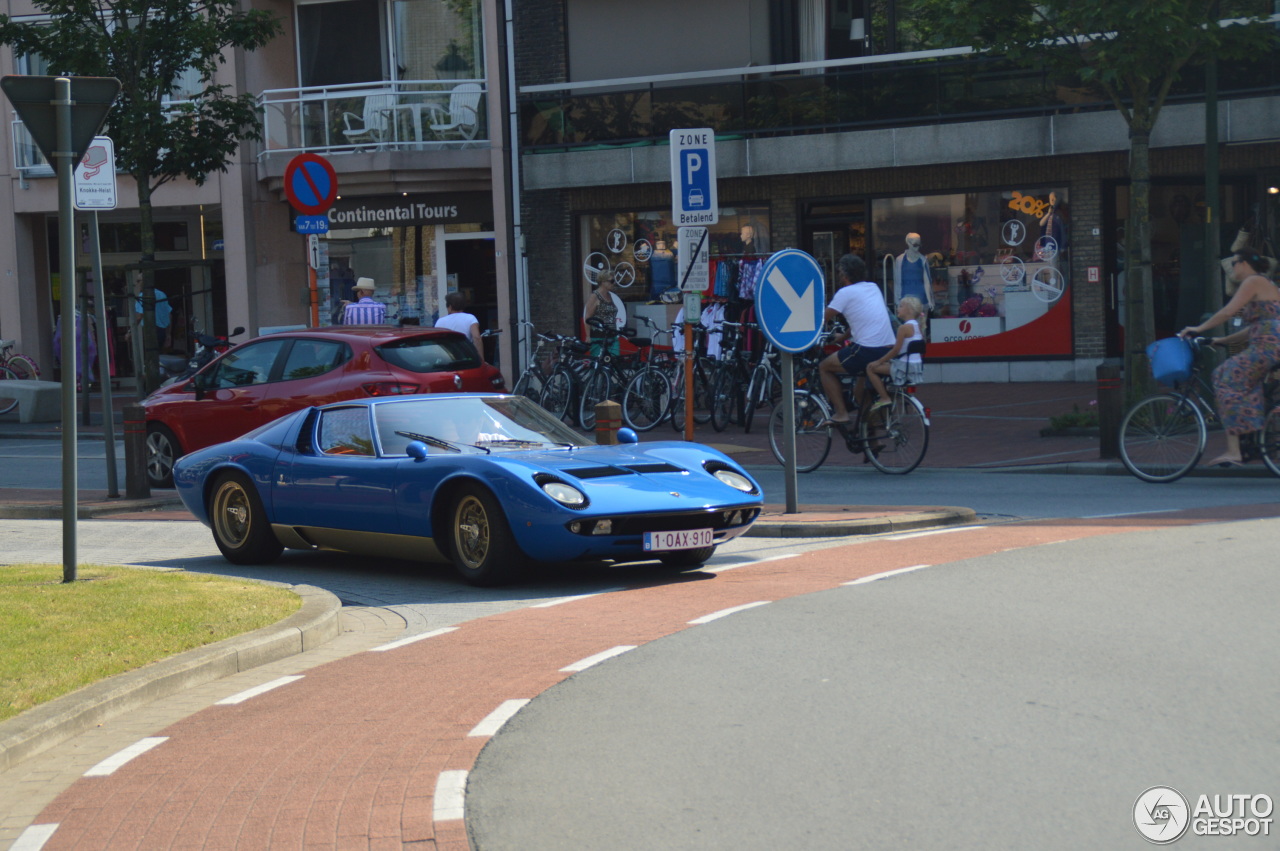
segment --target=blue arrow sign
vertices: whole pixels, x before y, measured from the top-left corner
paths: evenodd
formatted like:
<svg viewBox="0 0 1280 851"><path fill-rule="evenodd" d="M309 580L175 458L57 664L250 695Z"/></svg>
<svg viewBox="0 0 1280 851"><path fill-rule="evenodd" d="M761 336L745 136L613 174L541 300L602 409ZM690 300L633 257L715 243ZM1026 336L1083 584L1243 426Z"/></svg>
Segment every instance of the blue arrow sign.
<svg viewBox="0 0 1280 851"><path fill-rule="evenodd" d="M823 327L825 304L825 289L822 268L811 255L796 249L786 249L773 254L760 271L757 281L756 303L757 319L764 334L781 352L802 353L815 344Z"/></svg>

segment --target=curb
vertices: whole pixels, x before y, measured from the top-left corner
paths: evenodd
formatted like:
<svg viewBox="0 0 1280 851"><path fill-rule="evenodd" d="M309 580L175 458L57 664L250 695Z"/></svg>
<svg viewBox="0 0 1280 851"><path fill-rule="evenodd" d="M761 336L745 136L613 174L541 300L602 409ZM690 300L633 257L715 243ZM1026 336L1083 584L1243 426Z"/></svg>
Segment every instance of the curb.
<svg viewBox="0 0 1280 851"><path fill-rule="evenodd" d="M183 503L175 496L132 500L120 499L105 503L82 503L77 506L77 518L82 519L90 519L114 514L183 508ZM62 504L58 503L35 503L0 505L0 519L62 519Z"/></svg>
<svg viewBox="0 0 1280 851"><path fill-rule="evenodd" d="M9 768L109 719L165 696L317 648L340 634L339 613L342 602L332 593L310 585L297 585L290 588L303 599L300 610L276 624L192 650L98 682L31 709L0 724L0 773Z"/></svg>
<svg viewBox="0 0 1280 851"><path fill-rule="evenodd" d="M758 520L743 536L748 537L791 538L832 537L882 534L932 528L937 528L976 522L977 514L973 509L958 507L945 507L928 511L906 512L896 515L848 520L816 519L810 522L800 519L785 521Z"/></svg>

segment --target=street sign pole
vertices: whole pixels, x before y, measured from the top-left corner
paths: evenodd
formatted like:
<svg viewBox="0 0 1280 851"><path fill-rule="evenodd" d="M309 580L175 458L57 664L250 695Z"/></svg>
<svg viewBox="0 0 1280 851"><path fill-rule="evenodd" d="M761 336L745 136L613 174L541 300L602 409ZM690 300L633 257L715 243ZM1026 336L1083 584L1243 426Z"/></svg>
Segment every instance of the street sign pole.
<svg viewBox="0 0 1280 851"><path fill-rule="evenodd" d="M77 362L76 357L75 311L76 299L74 201L73 173L77 158L72 139L72 114L71 79L59 76L55 82L54 104L56 115L57 141L53 156L58 183L60 259L60 296L62 325L61 348L63 569L64 584L77 580L78 432L75 415Z"/></svg>
<svg viewBox="0 0 1280 851"><path fill-rule="evenodd" d="M785 514L798 514L798 482L796 457L795 410L795 384L793 355L788 352L781 352L783 395L781 402L784 406L783 413L784 439L784 470Z"/></svg>
<svg viewBox="0 0 1280 851"><path fill-rule="evenodd" d="M95 209L90 214L90 226L89 243L95 286L95 316L101 342L99 346L98 367L104 438L108 493L109 498L119 498L116 463L114 427L114 407L110 371L113 330L107 323L105 287L102 266L98 213Z"/></svg>

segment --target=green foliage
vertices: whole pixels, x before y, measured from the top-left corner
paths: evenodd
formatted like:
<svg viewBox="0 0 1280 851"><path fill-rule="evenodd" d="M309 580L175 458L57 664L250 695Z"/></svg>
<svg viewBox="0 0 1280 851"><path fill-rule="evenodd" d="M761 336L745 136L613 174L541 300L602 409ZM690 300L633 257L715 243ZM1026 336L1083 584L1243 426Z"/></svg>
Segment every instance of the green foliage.
<svg viewBox="0 0 1280 851"><path fill-rule="evenodd" d="M300 608L301 600L290 590L239 579L175 571L161 571L112 567L81 567L78 582L62 583L60 566L0 566L0 720L109 676L140 667L154 661L278 622Z"/></svg>
<svg viewBox="0 0 1280 851"><path fill-rule="evenodd" d="M260 48L281 31L280 23L272 14L259 10L240 12L238 3L222 0L192 3L187 0L115 0L101 5L93 0L36 0L35 7L49 19L20 21L0 14L0 42L11 46L17 53L43 56L54 74L118 77L123 88L106 122L116 147L118 166L138 179L140 198L144 202L159 185L182 176L202 184L211 173L225 171L242 138L259 139L260 125L252 94L234 95L228 86L214 83L214 76L230 50ZM202 91L192 100L167 108L162 103L189 69L198 75Z"/></svg>
<svg viewBox="0 0 1280 851"><path fill-rule="evenodd" d="M1073 404L1073 410L1069 413L1050 417L1050 428L1055 431L1073 428L1090 428L1099 426L1099 417L1095 402L1091 402L1089 408L1082 412L1078 404Z"/></svg>

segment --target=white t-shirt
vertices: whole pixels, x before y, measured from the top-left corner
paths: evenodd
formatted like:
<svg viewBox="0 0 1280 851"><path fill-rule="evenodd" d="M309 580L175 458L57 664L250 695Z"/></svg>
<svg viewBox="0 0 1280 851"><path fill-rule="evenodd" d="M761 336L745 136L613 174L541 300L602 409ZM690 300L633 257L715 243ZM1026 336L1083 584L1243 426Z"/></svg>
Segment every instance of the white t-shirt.
<svg viewBox="0 0 1280 851"><path fill-rule="evenodd" d="M868 281L845 285L835 293L828 307L841 313L847 322L853 343L861 346L892 347L896 338L889 314L877 285Z"/></svg>
<svg viewBox="0 0 1280 851"><path fill-rule="evenodd" d="M473 314L460 312L442 316L435 322L435 327L455 331L470 337L470 330L472 326L478 324L477 318Z"/></svg>
<svg viewBox="0 0 1280 851"><path fill-rule="evenodd" d="M905 354L906 348L913 342L924 339L918 321L913 318L902 323L904 327L909 327L912 331L912 335L904 341L903 354L898 355L910 363L922 363L922 356L918 353Z"/></svg>

